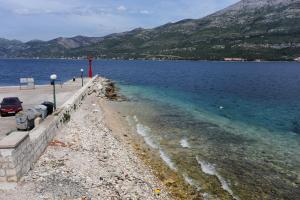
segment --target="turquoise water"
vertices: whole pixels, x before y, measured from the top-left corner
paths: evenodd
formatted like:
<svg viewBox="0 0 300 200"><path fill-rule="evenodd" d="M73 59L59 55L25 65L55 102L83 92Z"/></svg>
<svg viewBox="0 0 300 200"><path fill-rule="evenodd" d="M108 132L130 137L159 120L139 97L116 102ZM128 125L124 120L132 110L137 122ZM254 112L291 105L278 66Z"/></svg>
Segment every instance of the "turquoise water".
<svg viewBox="0 0 300 200"><path fill-rule="evenodd" d="M144 138L149 148L155 150L171 169L182 175L188 183L194 185L205 198L212 199L224 199L228 197L238 199L300 199L300 87L300 64L295 62L265 62L257 63L245 62L241 63L217 62L167 61L162 62L154 61L94 61L94 72L117 81L120 91L129 98L129 102L120 102L120 108L127 116L128 122L140 136ZM79 75L82 67L87 71L87 62L82 60L77 61L55 60L0 60L0 85L17 85L19 77L34 77L41 84L48 83L50 73L57 73L59 78L63 81Z"/></svg>
<svg viewBox="0 0 300 200"><path fill-rule="evenodd" d="M210 105L203 99L192 104L189 93L152 87L125 85L121 85L121 91L132 100L122 105L129 116L130 126L135 126L138 133L145 138L146 143L152 148L159 151L162 157L172 170L178 171L191 184L198 188L204 194L208 194L212 199L221 198L212 186L214 183L206 180L216 176L220 186L236 199L298 199L299 193L300 158L299 135L291 131L282 131L282 126L277 130L273 127L269 129L265 127L271 127L272 113L265 113L260 110L256 111L259 118L269 116L271 122L263 126L263 122L235 120L227 116L233 112L227 104L216 104L214 112L205 106ZM257 105L252 102L237 101L250 109ZM236 116L242 117L242 113L237 113Z"/></svg>

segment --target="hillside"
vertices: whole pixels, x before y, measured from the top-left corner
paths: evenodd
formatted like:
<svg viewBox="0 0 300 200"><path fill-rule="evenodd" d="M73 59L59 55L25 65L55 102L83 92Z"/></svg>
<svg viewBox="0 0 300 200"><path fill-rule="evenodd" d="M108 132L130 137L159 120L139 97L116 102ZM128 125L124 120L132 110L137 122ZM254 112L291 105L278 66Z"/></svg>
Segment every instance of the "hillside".
<svg viewBox="0 0 300 200"><path fill-rule="evenodd" d="M34 40L24 43L22 43L19 41L16 42L3 39L0 39L0 45L2 48L2 44L1 41L3 40L10 44L12 50L10 52L9 50L7 54L1 54L1 48L0 51L0 56L3 57L30 57L28 58L37 57L42 57L46 58L57 57L63 57L66 53L68 50L76 48L88 46L102 40L100 37L95 37L75 36L77 37L68 38L64 38L62 37L58 38L48 41ZM12 44L16 43L17 45L15 46Z"/></svg>
<svg viewBox="0 0 300 200"><path fill-rule="evenodd" d="M250 60L256 59L275 60L289 60L300 56L300 0L243 0L225 9L203 18L199 19L188 19L173 23L169 23L153 29L144 29L140 28L127 32L115 34L100 38L94 38L79 36L72 38L59 38L47 42L33 41L21 44L15 41L10 41L16 43L16 49L8 51L6 47L1 46L0 53L1 57L72 57L85 56L91 54L100 58L111 58L126 59L135 58L150 59L154 58L167 59L209 59L218 60L227 57L241 57Z"/></svg>

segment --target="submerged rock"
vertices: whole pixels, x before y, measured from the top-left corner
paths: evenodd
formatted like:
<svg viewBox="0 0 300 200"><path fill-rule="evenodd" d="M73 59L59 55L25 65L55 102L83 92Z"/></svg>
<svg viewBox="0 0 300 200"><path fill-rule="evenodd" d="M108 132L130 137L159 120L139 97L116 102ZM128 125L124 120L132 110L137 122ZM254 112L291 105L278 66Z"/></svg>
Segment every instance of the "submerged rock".
<svg viewBox="0 0 300 200"><path fill-rule="evenodd" d="M292 127L291 131L297 134L300 134L300 122L298 121L294 121Z"/></svg>

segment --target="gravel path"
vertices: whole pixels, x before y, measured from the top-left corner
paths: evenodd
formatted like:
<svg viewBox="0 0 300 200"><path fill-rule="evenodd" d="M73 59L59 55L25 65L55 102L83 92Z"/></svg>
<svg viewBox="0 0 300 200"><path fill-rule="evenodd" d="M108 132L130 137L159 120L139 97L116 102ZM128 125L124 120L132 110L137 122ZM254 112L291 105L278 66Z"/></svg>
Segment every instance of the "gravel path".
<svg viewBox="0 0 300 200"><path fill-rule="evenodd" d="M70 122L57 135L43 155L35 165L34 169L29 172L18 185L16 189L8 191L0 191L0 199L94 199L169 199L167 192L163 188L161 191L157 190L162 188L157 179L136 155L112 134L110 130L105 126L103 115L100 107L97 103L97 98L93 95L88 97L82 106L72 117Z"/></svg>

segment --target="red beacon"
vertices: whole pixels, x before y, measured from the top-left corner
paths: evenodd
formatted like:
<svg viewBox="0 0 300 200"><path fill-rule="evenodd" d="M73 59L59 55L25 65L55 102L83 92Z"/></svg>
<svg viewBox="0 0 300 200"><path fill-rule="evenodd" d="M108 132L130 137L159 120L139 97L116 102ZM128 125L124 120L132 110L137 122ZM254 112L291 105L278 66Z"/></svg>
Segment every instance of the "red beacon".
<svg viewBox="0 0 300 200"><path fill-rule="evenodd" d="M92 66L93 57L91 56L87 56L87 58L89 62L89 77L92 78L93 77Z"/></svg>

